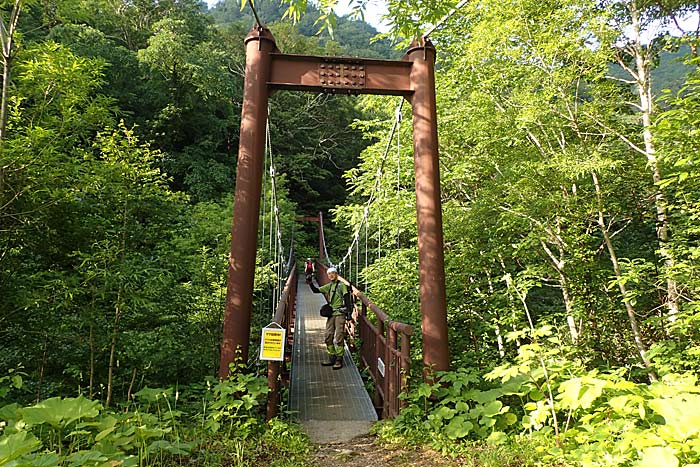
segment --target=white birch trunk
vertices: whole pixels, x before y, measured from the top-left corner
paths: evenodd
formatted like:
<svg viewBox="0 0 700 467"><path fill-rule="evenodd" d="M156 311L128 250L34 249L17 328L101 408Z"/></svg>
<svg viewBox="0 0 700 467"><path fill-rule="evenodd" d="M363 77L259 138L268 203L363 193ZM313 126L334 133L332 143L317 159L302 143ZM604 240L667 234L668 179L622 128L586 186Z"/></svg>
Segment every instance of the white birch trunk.
<svg viewBox="0 0 700 467"><path fill-rule="evenodd" d="M607 248L617 282L628 317L633 334L635 345L642 361L645 367L648 371L649 380L653 382L657 380L657 376L651 367L651 363L646 355L647 349L645 344L636 318L636 314L623 281L621 279L621 274L617 257L609 232L604 219L602 194L599 181L596 173L592 170L591 174L595 189L598 204L597 223L602 234Z"/></svg>
<svg viewBox="0 0 700 467"><path fill-rule="evenodd" d="M651 130L653 122L652 117L654 112L649 59L642 44L640 14L636 0L632 0L628 5L632 24L631 34L633 43L631 49L634 55L635 63L635 70L639 99L642 124L644 147L648 165L651 171L653 182L657 184L662 181ZM655 206L657 226L656 231L659 244L659 251L665 267L667 292L666 299L666 304L669 320L674 321L679 310L679 296L677 283L671 276L674 266L674 260L666 245L669 240L669 223L667 213L667 203L661 190L657 186L655 196Z"/></svg>

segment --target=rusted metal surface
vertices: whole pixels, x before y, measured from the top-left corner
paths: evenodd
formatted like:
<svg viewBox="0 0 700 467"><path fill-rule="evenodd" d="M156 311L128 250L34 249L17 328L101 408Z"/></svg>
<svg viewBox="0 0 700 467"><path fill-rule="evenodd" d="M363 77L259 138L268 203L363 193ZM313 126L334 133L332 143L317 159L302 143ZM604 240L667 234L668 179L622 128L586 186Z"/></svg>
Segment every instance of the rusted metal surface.
<svg viewBox="0 0 700 467"><path fill-rule="evenodd" d="M375 393L373 397L376 407L381 408L382 418L392 418L397 416L406 403L399 396L409 391L408 376L410 372L410 338L414 329L408 325L390 320L376 305L371 302L357 289L353 287L353 294L360 300L361 305L357 310L357 319L359 331L359 338L362 344L360 350L361 362L369 371L375 382ZM376 325L372 323L368 314L368 310L372 311L377 320ZM380 367L383 363L384 369L383 375Z"/></svg>
<svg viewBox="0 0 700 467"><path fill-rule="evenodd" d="M408 377L411 363L410 350L410 337L413 333L413 328L409 325L396 321L392 321L389 316L373 303L356 287L352 285L352 292L355 298L360 300L360 305L355 307L353 314L359 333L355 333L355 339L361 343L360 350L360 362L368 371L375 383L375 390L372 398L376 408L383 418L395 418L406 404L399 396L409 391ZM327 266L317 263L318 278L326 276ZM371 321L369 310L376 319L376 324Z"/></svg>
<svg viewBox="0 0 700 467"><path fill-rule="evenodd" d="M271 75L268 84L271 89L282 89L303 91L359 94L407 95L412 92L410 79L411 63L404 61L368 59L345 57L333 57L274 53L272 57Z"/></svg>
<svg viewBox="0 0 700 467"><path fill-rule="evenodd" d="M275 312L274 321L286 330L285 355L285 359L283 362L275 361L268 361L268 386L270 390L267 400L266 415L267 420L274 418L278 415L280 402L280 388L283 383L288 383L288 364L291 358L291 351L293 347L295 314L297 293L297 272L296 267L292 267L287 279L286 283Z"/></svg>
<svg viewBox="0 0 700 467"><path fill-rule="evenodd" d="M410 78L413 94L408 98L412 105L414 141L414 155L420 286L420 301L422 316L423 357L425 374L429 381L435 371L449 370L448 334L446 312L446 302L441 204L434 67L435 57L435 49L429 41L424 39L421 43L413 43L407 54L407 58L412 64Z"/></svg>
<svg viewBox="0 0 700 467"><path fill-rule="evenodd" d="M377 414L352 357L348 351L344 351L342 371L335 371L320 364L328 358L324 341L326 318L319 315L319 309L325 300L322 295L313 293L301 276L298 286L293 358L291 368L292 376L289 391L288 409L292 418L298 420L315 442L328 442L339 441L338 436L343 436L351 426L350 432L354 432L361 426L364 434L368 433L371 422L377 420ZM320 441L317 431L322 429L319 424L330 431L323 436L327 441Z"/></svg>
<svg viewBox="0 0 700 467"><path fill-rule="evenodd" d="M250 334L250 319L262 172L262 162L268 95L271 90L278 89L336 93L401 95L407 98L413 107L414 150L420 280L420 293L424 350L424 367L429 381L434 371L449 370L441 204L440 191L434 69L435 49L427 39L414 43L402 61L278 54L272 35L265 28L254 28L246 39L246 70L232 239L226 309L224 324L220 374L221 378L228 376L228 366L238 351L241 359L247 359ZM377 352L405 339L390 335L390 330L380 329L377 335ZM321 215L319 215L319 261L325 258ZM395 386L393 382L382 383L381 390L388 391ZM389 362L400 358L390 352L385 355ZM322 283L327 280L319 267L318 278Z"/></svg>
<svg viewBox="0 0 700 467"><path fill-rule="evenodd" d="M268 91L265 83L269 75L271 59L270 55L276 48L274 40L268 29L257 27L252 30L245 39L246 49L246 64L235 195L225 314L224 319L219 378L226 378L229 373L229 365L236 357L247 362L250 336L250 326L259 211L260 203L268 101Z"/></svg>
<svg viewBox="0 0 700 467"><path fill-rule="evenodd" d="M329 267L319 261L315 262L316 279L319 286L326 285L329 281L327 274L327 268Z"/></svg>
<svg viewBox="0 0 700 467"><path fill-rule="evenodd" d="M303 217L298 217L294 220L297 222L320 222L320 218L317 216L301 216Z"/></svg>
<svg viewBox="0 0 700 467"><path fill-rule="evenodd" d="M328 88L338 87L342 89L363 89L365 86L365 81L367 77L364 64L355 64L329 61L329 62L319 64L319 73L320 83L323 87Z"/></svg>

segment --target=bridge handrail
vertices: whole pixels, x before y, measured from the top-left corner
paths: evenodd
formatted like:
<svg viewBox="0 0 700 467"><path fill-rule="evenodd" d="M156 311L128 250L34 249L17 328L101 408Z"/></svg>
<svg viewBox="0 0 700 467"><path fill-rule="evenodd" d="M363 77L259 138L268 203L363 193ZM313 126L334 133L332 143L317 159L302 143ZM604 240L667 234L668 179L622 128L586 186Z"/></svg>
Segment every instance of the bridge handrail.
<svg viewBox="0 0 700 467"><path fill-rule="evenodd" d="M358 288L351 284L353 295L360 300L362 307L355 307L361 345L360 352L362 365L367 368L375 383L375 391L372 399L376 408L381 410L383 418L392 418L398 415L401 408L405 407L405 401L398 396L409 391L408 376L410 369L411 362L410 353L410 337L413 333L413 326L393 320L375 304L368 299ZM328 283L326 274L327 266L316 261L317 278L320 284ZM377 325L371 322L367 314L368 309L372 311L377 318ZM349 282L340 276L341 281Z"/></svg>
<svg viewBox="0 0 700 467"><path fill-rule="evenodd" d="M278 415L280 396L281 375L288 375L287 367L288 357L291 353L293 338L293 331L294 319L296 308L297 282L297 268L292 266L284 288L275 311L274 321L286 330L285 356L284 361L268 361L267 367L268 371L268 386L270 390L268 394L266 412L266 416L267 420L274 418Z"/></svg>

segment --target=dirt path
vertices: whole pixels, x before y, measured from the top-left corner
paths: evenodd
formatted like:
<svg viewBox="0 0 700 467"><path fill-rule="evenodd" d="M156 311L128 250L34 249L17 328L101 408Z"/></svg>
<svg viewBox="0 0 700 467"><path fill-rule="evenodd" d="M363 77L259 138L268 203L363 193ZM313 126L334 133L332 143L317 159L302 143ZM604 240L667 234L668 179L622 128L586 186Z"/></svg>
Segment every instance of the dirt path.
<svg viewBox="0 0 700 467"><path fill-rule="evenodd" d="M437 452L425 449L414 449L409 447L381 445L374 436L367 435L356 438L348 442L324 444L317 445L317 450L314 456L314 467L457 467L465 465L455 460L446 458Z"/></svg>

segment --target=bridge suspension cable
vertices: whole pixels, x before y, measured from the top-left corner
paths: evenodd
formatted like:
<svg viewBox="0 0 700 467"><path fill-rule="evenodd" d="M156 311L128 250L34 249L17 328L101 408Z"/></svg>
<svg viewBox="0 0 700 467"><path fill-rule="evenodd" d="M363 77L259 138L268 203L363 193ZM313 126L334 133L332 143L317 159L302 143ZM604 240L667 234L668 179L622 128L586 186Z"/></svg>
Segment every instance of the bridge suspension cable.
<svg viewBox="0 0 700 467"><path fill-rule="evenodd" d="M384 166L391 148L392 142L395 134L400 133L400 124L403 116L401 112L404 101L402 97L395 111L395 116L386 147L381 159L379 168L377 169L375 182L369 197L363 209L363 216L360 222L357 226L353 235L353 240L348 248L347 252L338 265L338 267L344 268L347 261L349 266L348 271L352 276L352 257L353 249L357 246L357 252L355 260L356 278L356 284L359 277L359 253L360 233L363 227L368 231L369 215L370 207L376 200L381 188L381 182ZM364 242L367 243L367 234ZM365 255L367 258L367 251Z"/></svg>
<svg viewBox="0 0 700 467"><path fill-rule="evenodd" d="M325 232L323 228L322 215L320 215L320 232L322 241L323 251L327 262L329 266L335 266L330 258L328 254L326 243L326 239Z"/></svg>
<svg viewBox="0 0 700 467"><path fill-rule="evenodd" d="M441 27L447 20L466 4L470 0L462 0L449 12L434 25L423 35L424 39L428 38L431 34Z"/></svg>
<svg viewBox="0 0 700 467"><path fill-rule="evenodd" d="M272 311L273 317L278 302L281 296L284 281L288 272L284 270L291 267L290 263L293 252L293 233L290 242L290 255L289 262L285 257L282 236L277 190L277 170L274 162L269 121L269 109L268 112L268 120L266 124L265 149L269 160L270 192L270 208L269 255L272 260L276 278L276 283L273 289Z"/></svg>

